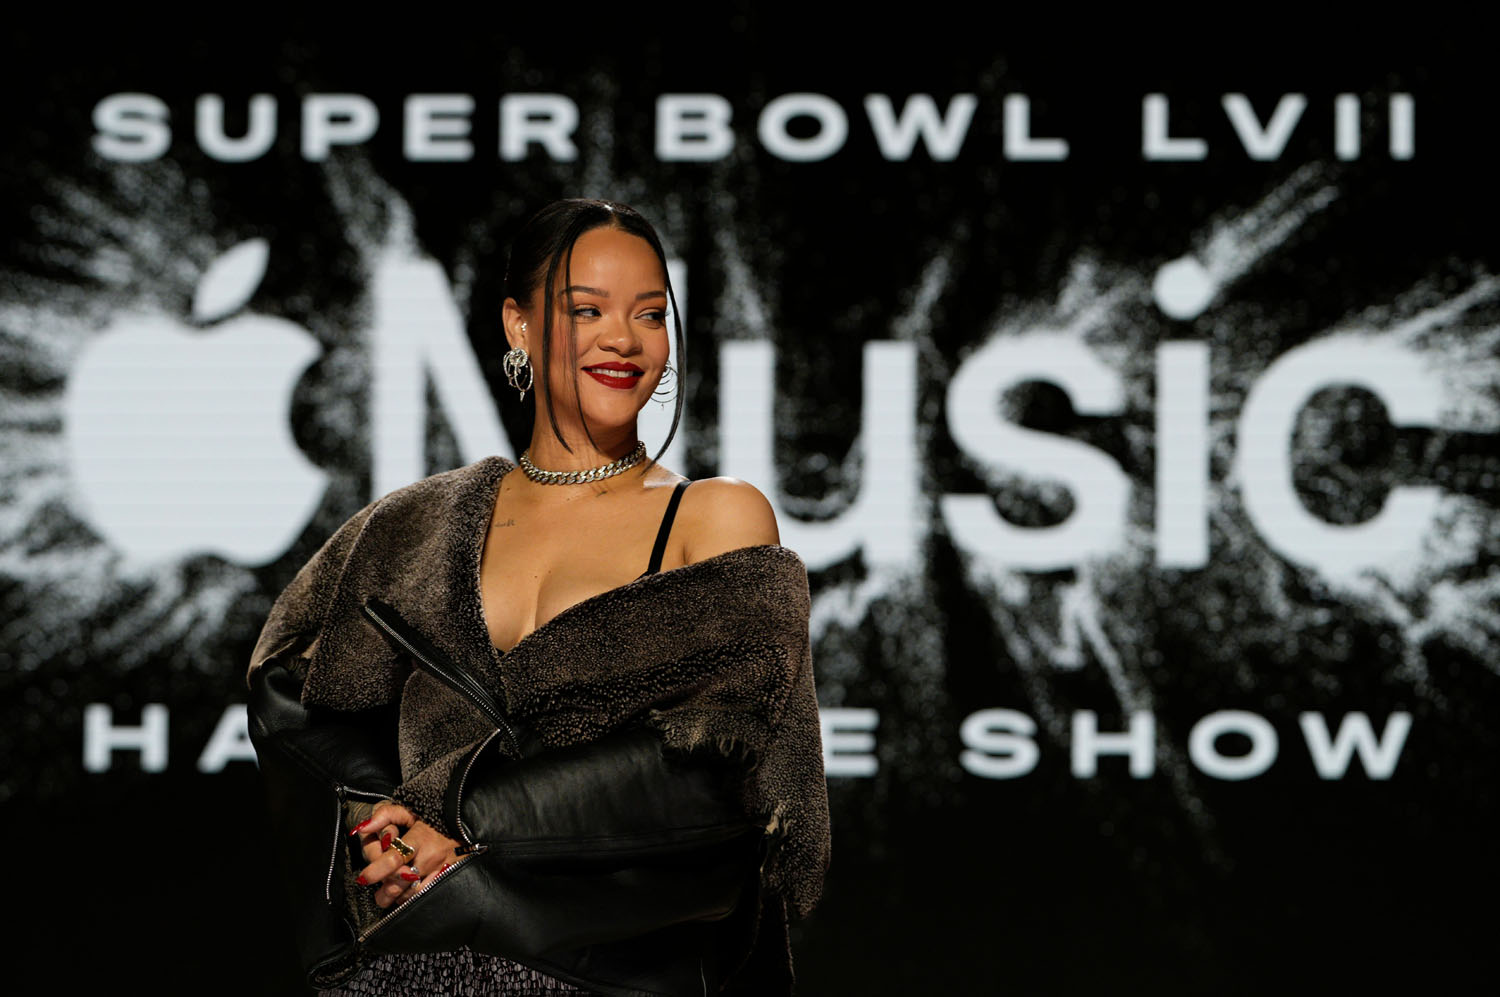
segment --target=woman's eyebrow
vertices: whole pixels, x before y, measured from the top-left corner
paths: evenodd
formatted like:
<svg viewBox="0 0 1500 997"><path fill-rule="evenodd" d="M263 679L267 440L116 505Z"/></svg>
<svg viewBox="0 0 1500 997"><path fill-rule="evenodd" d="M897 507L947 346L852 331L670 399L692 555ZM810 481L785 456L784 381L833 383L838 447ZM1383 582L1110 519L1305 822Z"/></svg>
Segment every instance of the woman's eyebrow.
<svg viewBox="0 0 1500 997"><path fill-rule="evenodd" d="M608 298L610 294L607 290L581 285L574 285L563 289L559 295L582 293ZM635 296L635 301L655 297L666 297L666 291L662 289L642 292Z"/></svg>

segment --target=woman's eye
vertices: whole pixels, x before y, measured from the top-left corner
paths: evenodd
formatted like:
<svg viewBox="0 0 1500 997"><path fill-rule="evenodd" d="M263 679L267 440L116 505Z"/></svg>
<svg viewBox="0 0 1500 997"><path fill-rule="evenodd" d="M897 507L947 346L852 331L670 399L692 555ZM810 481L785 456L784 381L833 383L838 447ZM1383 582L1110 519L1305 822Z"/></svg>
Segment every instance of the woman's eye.
<svg viewBox="0 0 1500 997"><path fill-rule="evenodd" d="M665 323L666 312L663 310L652 310L641 314L642 321L657 323Z"/></svg>
<svg viewBox="0 0 1500 997"><path fill-rule="evenodd" d="M593 306L579 306L574 309L573 313L575 317L597 317L600 313L597 307Z"/></svg>

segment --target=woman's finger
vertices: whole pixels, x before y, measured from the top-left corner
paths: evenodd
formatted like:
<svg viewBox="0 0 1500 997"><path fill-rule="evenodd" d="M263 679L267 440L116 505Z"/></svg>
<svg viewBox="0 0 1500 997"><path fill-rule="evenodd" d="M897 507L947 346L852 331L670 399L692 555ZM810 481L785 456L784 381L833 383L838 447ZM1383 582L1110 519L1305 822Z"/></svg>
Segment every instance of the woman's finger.
<svg viewBox="0 0 1500 997"><path fill-rule="evenodd" d="M409 866L403 864L395 866L395 871L380 880L367 878L366 882L372 889L377 906L385 908L401 901L419 879ZM379 867L384 868L389 862L389 858L383 857Z"/></svg>
<svg viewBox="0 0 1500 997"><path fill-rule="evenodd" d="M375 809L371 816L352 830L351 834L359 838L365 858L371 862L390 849L390 841L416 822L409 810L397 804L383 804ZM372 874L370 882L376 881Z"/></svg>
<svg viewBox="0 0 1500 997"><path fill-rule="evenodd" d="M380 857L385 849L383 847L379 839L370 836L362 845L362 851L366 864L372 862Z"/></svg>
<svg viewBox="0 0 1500 997"><path fill-rule="evenodd" d="M362 837L369 836L379 837L387 828L394 826L409 827L416 823L416 819L407 808L393 803L381 804L374 810L370 818L354 828L351 834Z"/></svg>
<svg viewBox="0 0 1500 997"><path fill-rule="evenodd" d="M457 861L448 839L437 836L437 844L426 844L408 864L399 868L396 877L404 887L398 892L393 891L384 895L394 904L404 903L421 891L453 862ZM384 906L381 898L377 898L377 902Z"/></svg>
<svg viewBox="0 0 1500 997"><path fill-rule="evenodd" d="M444 872L449 868L452 862L443 862L428 870L422 871L419 877L406 889L392 898L391 903L400 904L408 901L424 890ZM388 906L378 898L376 903L381 906Z"/></svg>
<svg viewBox="0 0 1500 997"><path fill-rule="evenodd" d="M408 857L400 849L386 845L384 851L374 852L379 845L373 844L367 847L369 852L374 853L371 861L361 872L358 878L360 884L376 888L376 901L379 906L387 906L405 893L410 886L421 879L419 852L409 848L412 854ZM388 832L381 840L383 844L389 842L391 838ZM439 856L441 852L433 852L434 859Z"/></svg>
<svg viewBox="0 0 1500 997"><path fill-rule="evenodd" d="M372 859L358 875L357 883L372 886L383 881L395 882L399 878L398 874L402 870L410 871L409 867L402 857L401 853L392 848Z"/></svg>
<svg viewBox="0 0 1500 997"><path fill-rule="evenodd" d="M424 890L444 872L450 867L453 861L446 861L430 871L424 870L420 881L414 885L414 889L411 891L413 895Z"/></svg>
<svg viewBox="0 0 1500 997"><path fill-rule="evenodd" d="M416 870L427 872L454 858L457 842L447 837L426 823L418 821L398 837L394 834L397 828L388 828L382 832L379 840L382 850L393 848L399 852L407 865ZM421 876L408 877L413 881Z"/></svg>
<svg viewBox="0 0 1500 997"><path fill-rule="evenodd" d="M402 902L414 892L412 883L398 879L381 883L375 891L375 904L381 908L386 908Z"/></svg>

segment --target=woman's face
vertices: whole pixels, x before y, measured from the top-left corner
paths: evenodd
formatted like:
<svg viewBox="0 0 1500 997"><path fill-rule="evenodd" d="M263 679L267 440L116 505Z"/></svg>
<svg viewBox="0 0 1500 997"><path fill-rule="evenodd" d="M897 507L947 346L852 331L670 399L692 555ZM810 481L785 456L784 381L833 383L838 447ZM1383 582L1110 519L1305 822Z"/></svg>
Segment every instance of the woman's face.
<svg viewBox="0 0 1500 997"><path fill-rule="evenodd" d="M638 413L658 386L669 355L666 282L662 266L648 242L623 230L604 227L585 232L574 244L568 275L559 267L551 306L553 334L549 384L537 384L538 425L544 424L548 393L566 438L580 408L593 435L633 425ZM530 341L525 345L540 369L541 294L524 314ZM576 355L570 350L569 328L576 329Z"/></svg>

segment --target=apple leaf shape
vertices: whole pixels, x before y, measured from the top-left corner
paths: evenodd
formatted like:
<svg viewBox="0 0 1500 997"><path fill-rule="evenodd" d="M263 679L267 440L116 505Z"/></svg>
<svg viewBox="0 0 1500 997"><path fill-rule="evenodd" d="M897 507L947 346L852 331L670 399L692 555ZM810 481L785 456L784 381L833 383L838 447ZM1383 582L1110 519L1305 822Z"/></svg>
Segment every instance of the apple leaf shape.
<svg viewBox="0 0 1500 997"><path fill-rule="evenodd" d="M197 285L192 306L193 321L200 323L209 323L230 315L244 306L261 283L267 267L269 255L269 242L262 238L253 238L240 243L223 253L210 265Z"/></svg>

